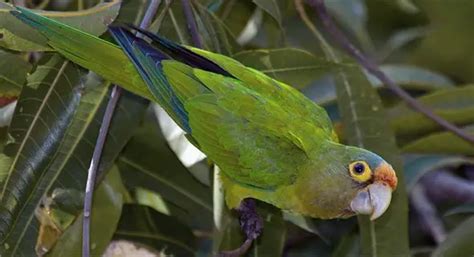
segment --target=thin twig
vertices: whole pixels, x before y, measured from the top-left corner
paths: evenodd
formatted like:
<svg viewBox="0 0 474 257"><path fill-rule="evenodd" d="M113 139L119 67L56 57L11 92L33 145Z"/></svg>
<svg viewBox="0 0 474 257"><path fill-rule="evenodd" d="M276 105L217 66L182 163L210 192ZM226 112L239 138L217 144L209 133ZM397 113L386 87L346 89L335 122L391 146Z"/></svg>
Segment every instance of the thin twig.
<svg viewBox="0 0 474 257"><path fill-rule="evenodd" d="M404 101L413 109L423 114L428 118L447 130L450 131L459 137L473 144L474 144L474 137L468 134L460 128L436 114L430 109L422 105L400 87L383 72L378 68L377 64L367 57L349 41L347 37L337 28L332 19L328 13L323 0L307 0L307 3L314 7L314 8L327 31L332 35L333 39L355 59L370 73L379 79L387 87Z"/></svg>
<svg viewBox="0 0 474 257"><path fill-rule="evenodd" d="M85 192L83 218L83 230L82 253L82 257L90 257L90 227L92 203L94 190L98 168L103 149L115 108L122 92L121 88L115 85L112 90L101 125L91 161L88 171L88 175ZM152 0L139 27L145 29L150 25L150 24L159 6L160 0Z"/></svg>
<svg viewBox="0 0 474 257"><path fill-rule="evenodd" d="M186 18L187 24L187 26L193 42L194 47L202 48L202 41L198 31L197 24L193 14L191 5L190 0L182 0L183 10Z"/></svg>

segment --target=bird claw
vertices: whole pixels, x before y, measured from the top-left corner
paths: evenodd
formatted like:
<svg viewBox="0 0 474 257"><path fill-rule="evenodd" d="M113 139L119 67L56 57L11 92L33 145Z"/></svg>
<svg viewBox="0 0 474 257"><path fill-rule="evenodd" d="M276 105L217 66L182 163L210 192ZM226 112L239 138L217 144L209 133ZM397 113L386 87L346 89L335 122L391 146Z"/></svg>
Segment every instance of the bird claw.
<svg viewBox="0 0 474 257"><path fill-rule="evenodd" d="M253 241L258 238L261 234L263 229L263 220L258 214L256 210L256 200L248 198L242 201L238 209L239 215L239 222L242 230L245 234L247 238L243 244L238 248L233 250L227 251L223 251L216 255L216 257L237 257L245 254L251 246Z"/></svg>

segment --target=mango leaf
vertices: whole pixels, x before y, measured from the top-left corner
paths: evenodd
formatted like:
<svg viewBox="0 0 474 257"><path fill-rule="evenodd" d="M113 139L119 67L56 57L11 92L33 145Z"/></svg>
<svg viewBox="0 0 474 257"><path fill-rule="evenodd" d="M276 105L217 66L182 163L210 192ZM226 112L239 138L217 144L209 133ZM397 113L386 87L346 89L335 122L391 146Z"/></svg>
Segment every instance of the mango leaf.
<svg viewBox="0 0 474 257"><path fill-rule="evenodd" d="M335 1L328 1L326 5L328 9L334 16L337 20L340 23L348 30L355 35L357 39L365 49L369 50L373 50L373 46L366 27L367 19L367 10L365 5L365 1L361 0L339 0Z"/></svg>
<svg viewBox="0 0 474 257"><path fill-rule="evenodd" d="M411 191L421 177L422 177L427 173L431 171L438 170L442 168L454 168L464 164L468 164L469 163L474 164L474 160L470 158L461 156L434 155L424 155L415 157L405 162L404 167L405 179L407 192Z"/></svg>
<svg viewBox="0 0 474 257"><path fill-rule="evenodd" d="M355 233L350 233L346 235L340 240L340 241L331 256L334 257L344 257L357 256L360 251L360 240L359 236Z"/></svg>
<svg viewBox="0 0 474 257"><path fill-rule="evenodd" d="M438 89L451 88L455 87L453 81L444 75L431 71L427 69L411 65L390 64L386 64L379 67L394 81L400 85L407 85L406 89L415 90L428 91L432 91ZM383 85L377 78L370 74L367 74L369 80L374 86L378 87Z"/></svg>
<svg viewBox="0 0 474 257"><path fill-rule="evenodd" d="M155 249L159 252L178 257L181 256L195 256L196 250L196 239L189 227L182 224L175 217L166 215L158 212L149 207L135 204L125 204L123 207L122 215L114 235L115 240L123 239L143 244Z"/></svg>
<svg viewBox="0 0 474 257"><path fill-rule="evenodd" d="M419 67L406 65L398 65L389 64L385 65L381 65L380 68L390 78L397 84L406 90L420 92L418 91L429 92L446 88L452 88L453 82L443 75L442 74L427 70ZM322 79L315 82L308 87L304 91L309 97L318 103L325 106L332 106L336 99L336 92L334 84L334 81L327 79ZM371 84L379 91L386 89L382 83L379 80L365 72L365 74L368 78Z"/></svg>
<svg viewBox="0 0 474 257"><path fill-rule="evenodd" d="M174 153L170 150L165 139L161 133L154 119L153 122L146 122L136 133L119 158L118 163L121 173L128 188L142 187L156 192L165 200L185 210L186 216L181 218L188 224L197 224L209 228L212 223L212 207L211 190L195 179L176 157ZM197 213L201 215L194 215Z"/></svg>
<svg viewBox="0 0 474 257"><path fill-rule="evenodd" d="M435 250L431 256L434 257L449 257L468 256L472 256L474 253L474 244L472 243L472 239L474 236L474 217L470 217L461 223L452 231L448 234L446 238Z"/></svg>
<svg viewBox="0 0 474 257"><path fill-rule="evenodd" d="M33 248L30 242L34 242L38 232L38 223L34 216L34 212L44 194L57 188L67 188L83 191L87 175L87 170L109 94L108 82L101 81L94 73L86 74L76 66L56 55L46 55L36 70L28 79L29 83L23 89L9 133L14 142L6 146L5 153L15 160L8 172L10 179L3 184L4 191L1 201L16 203L8 205L2 204L2 209L0 213L7 222L1 227L5 233L2 238L4 248L0 250L6 256L21 254L32 255ZM108 169L133 132L133 128L137 126L147 105L146 101L130 94L125 93L119 102L116 114L113 119L99 168L99 174Z"/></svg>
<svg viewBox="0 0 474 257"><path fill-rule="evenodd" d="M0 51L0 97L17 97L20 93L22 87L26 80L26 75L32 68L30 64L23 58L20 55L5 51L1 50ZM0 107L4 106L0 104Z"/></svg>
<svg viewBox="0 0 474 257"><path fill-rule="evenodd" d="M238 36L243 32L247 25L253 17L256 7L254 3L250 1L223 1L222 5L216 14L223 23L228 27L230 31L234 36Z"/></svg>
<svg viewBox="0 0 474 257"><path fill-rule="evenodd" d="M30 205L25 211L25 207L32 200L40 201L42 194L35 194L36 178L42 177L44 171L52 161L54 154L54 150L58 148L61 140L65 135L66 129L70 122L75 110L79 104L81 91L84 87L80 80L81 76L74 65L58 56L54 55L46 59L28 79L28 84L22 91L15 114L15 118L12 122L9 133L15 141L5 147L5 154L13 160L12 165L1 172L9 174L2 184L2 188L0 216L4 222L0 228L3 246L0 250L4 256L17 256L20 252L24 255L33 255L30 251L20 248L24 234L19 231L13 231L16 224L22 228L34 218L33 213L36 205ZM22 213L31 215L25 218ZM34 237L29 239L34 241ZM29 250L34 250L31 246Z"/></svg>
<svg viewBox="0 0 474 257"><path fill-rule="evenodd" d="M123 199L122 190L123 184L118 169L114 166L108 173L96 190L93 201L91 221L91 256L100 256L107 246L113 237L119 222L122 213ZM59 257L63 256L76 257L82 256L82 232L83 216L82 214L77 217L75 221L62 235L51 252L46 255L49 257Z"/></svg>
<svg viewBox="0 0 474 257"><path fill-rule="evenodd" d="M273 0L253 0L253 4L254 3L259 7L264 10L276 21L280 28L281 27L282 27L283 18L280 3L281 5L283 1Z"/></svg>
<svg viewBox="0 0 474 257"><path fill-rule="evenodd" d="M410 142L402 147L402 151L408 153L436 154L461 154L472 155L473 151L473 147L471 143L467 142L455 135L450 132L436 132L438 133L433 133ZM463 129L468 133L474 135L474 125L463 127Z"/></svg>
<svg viewBox="0 0 474 257"><path fill-rule="evenodd" d="M418 98L417 100L424 105L433 109L437 114L451 122L461 126L474 123L474 102L471 100L474 99L474 85L436 91ZM419 113L414 111L403 103L389 110L389 115L392 127L397 131L397 135L401 136L406 135L416 136L417 135L425 135L426 133L435 131L440 129L439 125Z"/></svg>
<svg viewBox="0 0 474 257"><path fill-rule="evenodd" d="M394 134L385 121L384 117L385 113L380 99L376 92L368 81L366 77L357 66L345 68L335 75L338 106L342 117L344 130L348 143L354 145L368 149L380 155L392 165L397 172L397 176L400 181L404 181L401 162L395 142ZM393 256L397 255L408 256L408 231L407 208L407 197L403 182L399 184L397 189L393 194L391 205L382 217L372 222L365 216L358 216L361 236L361 242L362 254L368 256Z"/></svg>
<svg viewBox="0 0 474 257"><path fill-rule="evenodd" d="M101 3L92 8L86 10L73 12L36 11L37 13L64 23L94 35L101 35L107 30L107 26L115 19L119 12L121 0L114 0L106 3ZM29 26L25 24L8 12L14 8L10 5L5 3L0 3L0 33L4 32L6 36L0 37L0 46L13 50L20 51L40 51L51 50L46 43L46 39L38 32Z"/></svg>
<svg viewBox="0 0 474 257"><path fill-rule="evenodd" d="M323 58L319 58L303 50L291 48L285 48L281 49L267 49L251 50L237 53L232 57L248 66L256 69L276 79L286 83L296 88L300 89L305 87L311 82L319 78L330 71L336 66L332 63L327 61Z"/></svg>

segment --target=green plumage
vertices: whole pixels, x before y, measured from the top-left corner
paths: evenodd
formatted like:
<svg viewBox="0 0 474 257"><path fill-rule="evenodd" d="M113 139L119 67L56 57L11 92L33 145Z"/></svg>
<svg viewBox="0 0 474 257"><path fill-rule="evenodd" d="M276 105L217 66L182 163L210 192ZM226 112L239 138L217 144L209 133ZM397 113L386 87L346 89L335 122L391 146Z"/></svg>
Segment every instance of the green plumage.
<svg viewBox="0 0 474 257"><path fill-rule="evenodd" d="M164 40L153 46L127 32L119 29L113 34L126 52L115 45L26 10L13 13L22 20L41 31L48 39L49 45L67 58L99 74L126 89L160 104L183 129L188 132L193 142L221 168L228 205L235 208L243 198L250 197L262 200L284 209L315 217L330 218L346 216L349 202L365 184L355 180L349 175L348 166L352 161L363 160L374 170L384 161L380 157L366 150L339 144L325 110L288 85L273 79L228 57L195 48L186 48Z"/></svg>

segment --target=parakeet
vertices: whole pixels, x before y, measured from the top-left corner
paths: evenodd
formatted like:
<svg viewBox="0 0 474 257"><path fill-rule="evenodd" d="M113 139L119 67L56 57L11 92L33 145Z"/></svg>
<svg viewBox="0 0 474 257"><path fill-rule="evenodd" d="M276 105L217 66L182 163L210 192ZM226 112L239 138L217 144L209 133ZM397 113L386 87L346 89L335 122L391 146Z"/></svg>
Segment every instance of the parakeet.
<svg viewBox="0 0 474 257"><path fill-rule="evenodd" d="M158 103L187 134L188 138L220 168L228 207L240 210L248 220L241 223L250 242L260 234L260 222L254 213L254 202L247 199L256 199L273 205L284 210L312 217L326 219L350 217L356 214L369 214L372 220L380 217L389 206L392 192L397 187L397 177L392 167L378 155L367 150L339 143L326 111L289 85L271 78L228 57L200 49L180 45L150 32L131 27L111 27L110 31L119 46L33 13L25 9L19 9L12 14L46 35L50 46L71 60L101 75L105 78L133 92ZM138 38L132 31L139 31L145 38Z"/></svg>

